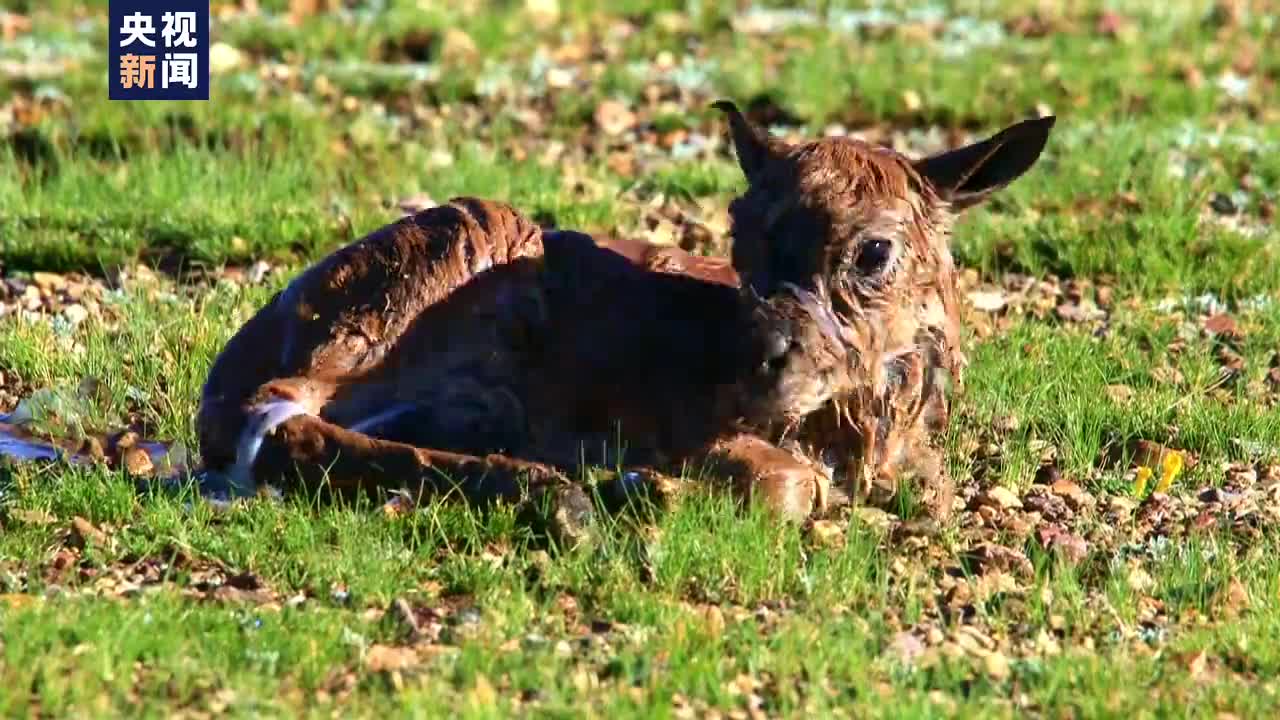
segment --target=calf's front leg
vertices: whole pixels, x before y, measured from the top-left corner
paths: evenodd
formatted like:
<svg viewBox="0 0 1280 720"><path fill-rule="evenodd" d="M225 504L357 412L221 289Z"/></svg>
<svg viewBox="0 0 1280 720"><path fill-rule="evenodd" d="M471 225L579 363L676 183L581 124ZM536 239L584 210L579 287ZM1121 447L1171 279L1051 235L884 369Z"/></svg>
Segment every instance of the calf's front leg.
<svg viewBox="0 0 1280 720"><path fill-rule="evenodd" d="M746 501L761 501L770 510L789 520L802 522L815 512L826 511L831 478L815 464L805 462L789 452L756 435L743 433L720 440L708 449L703 458L709 472L730 482L735 492Z"/></svg>

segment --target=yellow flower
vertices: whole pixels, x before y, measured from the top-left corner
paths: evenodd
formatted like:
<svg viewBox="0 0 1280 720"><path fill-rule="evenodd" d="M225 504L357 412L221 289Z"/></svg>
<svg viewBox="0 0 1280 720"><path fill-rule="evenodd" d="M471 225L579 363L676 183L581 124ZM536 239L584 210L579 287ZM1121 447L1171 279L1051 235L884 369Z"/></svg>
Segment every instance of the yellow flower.
<svg viewBox="0 0 1280 720"><path fill-rule="evenodd" d="M1166 493L1169 489L1175 479L1180 473L1183 467L1183 458L1181 452L1167 452L1162 463L1162 476L1155 488L1155 492Z"/></svg>
<svg viewBox="0 0 1280 720"><path fill-rule="evenodd" d="M1135 496L1141 498L1145 493L1148 482L1153 474L1151 469L1145 466L1138 466L1136 474L1134 492Z"/></svg>

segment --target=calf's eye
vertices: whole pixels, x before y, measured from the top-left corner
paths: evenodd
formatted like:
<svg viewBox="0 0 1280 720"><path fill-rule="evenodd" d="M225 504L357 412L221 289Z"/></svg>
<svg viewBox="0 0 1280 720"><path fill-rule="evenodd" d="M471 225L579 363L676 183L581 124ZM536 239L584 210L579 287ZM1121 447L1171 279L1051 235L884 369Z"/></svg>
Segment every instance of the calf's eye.
<svg viewBox="0 0 1280 720"><path fill-rule="evenodd" d="M859 275L866 276L874 276L884 271L890 261L892 253L892 243L884 239L875 238L862 243L854 262L854 268Z"/></svg>

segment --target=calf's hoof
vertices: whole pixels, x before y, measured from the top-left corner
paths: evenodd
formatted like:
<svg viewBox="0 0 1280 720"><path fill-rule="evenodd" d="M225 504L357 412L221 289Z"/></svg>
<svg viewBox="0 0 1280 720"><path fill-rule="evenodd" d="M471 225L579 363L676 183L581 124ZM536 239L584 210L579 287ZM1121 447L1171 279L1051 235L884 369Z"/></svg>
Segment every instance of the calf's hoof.
<svg viewBox="0 0 1280 720"><path fill-rule="evenodd" d="M547 487L526 501L518 514L536 533L545 537L561 550L572 550L592 543L596 538L599 528L595 503L589 493L580 485L566 482Z"/></svg>
<svg viewBox="0 0 1280 720"><path fill-rule="evenodd" d="M863 497L867 504L892 512L914 516L922 515L938 522L946 521L952 515L955 498L955 485L945 465L941 452L932 448L917 448L909 457L910 461L905 461L893 468L883 469L868 482L870 489Z"/></svg>
<svg viewBox="0 0 1280 720"><path fill-rule="evenodd" d="M619 471L604 471L596 476L598 480L596 486L603 504L609 513L617 513L627 509L669 511L678 504L686 483L680 479L646 468L638 468Z"/></svg>
<svg viewBox="0 0 1280 720"><path fill-rule="evenodd" d="M799 463L790 463L776 467L762 468L750 477L738 480L736 487L739 494L748 502L759 501L768 509L787 521L803 522L814 513L824 511L827 506L830 484L828 478L814 469Z"/></svg>

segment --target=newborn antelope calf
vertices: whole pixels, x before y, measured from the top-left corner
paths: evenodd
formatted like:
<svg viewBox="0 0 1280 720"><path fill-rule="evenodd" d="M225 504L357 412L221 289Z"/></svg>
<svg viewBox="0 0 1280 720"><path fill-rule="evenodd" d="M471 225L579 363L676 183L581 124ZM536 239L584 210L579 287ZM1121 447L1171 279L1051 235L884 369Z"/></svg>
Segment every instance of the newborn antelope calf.
<svg viewBox="0 0 1280 720"><path fill-rule="evenodd" d="M730 102L716 104L728 115L738 161L749 182L747 191L731 203L733 265L745 283L767 298L783 285L829 289L835 313L853 341L846 354L860 365L852 373L853 387L835 398L827 409L809 414L793 436L806 452L825 461L838 477L849 479L863 495L891 498L902 480L915 477L932 514L944 516L950 511L954 491L938 441L949 419L948 385L959 385L966 360L961 350L957 279L950 248L951 231L957 214L980 203L1030 169L1041 155L1055 121L1053 116L1021 121L980 142L917 160L849 137L832 137L791 145L749 124Z"/></svg>
<svg viewBox="0 0 1280 720"><path fill-rule="evenodd" d="M227 471L242 492L259 480L300 473L304 485L346 491L408 487L430 492L460 492L472 501L517 500L566 483L560 472L583 465L630 465L674 471L689 463L715 464L748 494L758 494L786 515L802 517L824 502L827 477L818 467L773 445L766 435L795 425L849 385L847 347L823 289L787 286L765 301L751 290L699 277L717 266L688 255L678 261L689 273L657 272L576 232L545 232L505 204L462 197L391 224L325 258L299 275L236 333L216 360L204 387L197 424L205 466Z"/></svg>
<svg viewBox="0 0 1280 720"><path fill-rule="evenodd" d="M701 463L792 518L823 506L832 471L856 481L864 492L918 474L940 514L950 506L949 484L934 437L947 423L946 376L958 380L961 366L955 280L948 242L952 217L1030 169L1046 143L1052 117L1019 123L982 142L919 161L844 137L789 146L750 126L731 103L718 104L729 116L734 144L750 187L732 205L733 264L624 240L600 243L576 232L541 230L507 205L464 197L393 223L326 257L304 272L238 331L216 360L204 388L197 424L204 463L228 471L241 489L297 471L305 485L344 491L404 487L463 494L473 500L524 498L535 488L563 485L562 471L580 466L621 463L670 470Z"/></svg>

